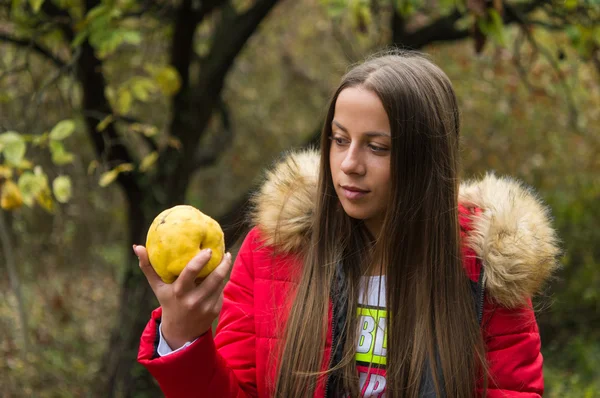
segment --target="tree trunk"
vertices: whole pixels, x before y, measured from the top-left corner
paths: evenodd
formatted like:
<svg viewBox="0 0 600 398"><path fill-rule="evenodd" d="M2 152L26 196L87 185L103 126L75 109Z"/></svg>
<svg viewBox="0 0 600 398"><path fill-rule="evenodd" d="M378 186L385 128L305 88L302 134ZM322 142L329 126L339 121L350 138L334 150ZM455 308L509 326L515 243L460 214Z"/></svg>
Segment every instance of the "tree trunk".
<svg viewBox="0 0 600 398"><path fill-rule="evenodd" d="M121 285L121 295L119 305L119 314L111 336L98 378L99 383L102 387L94 393L99 397L131 397L134 392L145 394L152 397L161 396L160 389L150 374L136 362L137 355L138 341L152 310L157 307L158 303L144 275L139 269L137 259L131 250L129 254L130 261ZM127 246L128 251L133 244L145 244L146 230L155 215L162 211L165 207L149 197L128 200L128 218L129 236Z"/></svg>

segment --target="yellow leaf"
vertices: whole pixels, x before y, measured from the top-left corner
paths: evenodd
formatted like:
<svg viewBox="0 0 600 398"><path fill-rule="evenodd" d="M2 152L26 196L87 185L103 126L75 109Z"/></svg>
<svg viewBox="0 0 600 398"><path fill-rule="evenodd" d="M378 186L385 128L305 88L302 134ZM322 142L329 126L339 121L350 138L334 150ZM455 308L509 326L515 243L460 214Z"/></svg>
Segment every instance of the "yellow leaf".
<svg viewBox="0 0 600 398"><path fill-rule="evenodd" d="M170 66L166 66L159 70L158 70L154 77L158 86L164 95L171 96L175 94L180 90L181 86L181 79L178 72L174 67Z"/></svg>
<svg viewBox="0 0 600 398"><path fill-rule="evenodd" d="M36 197L36 200L39 205L48 212L50 213L54 213L55 208L55 204L53 199L52 198L51 193L48 187L47 187L39 193Z"/></svg>
<svg viewBox="0 0 600 398"><path fill-rule="evenodd" d="M169 137L168 141L168 145L178 150L181 150L182 146L181 142L178 138L174 137Z"/></svg>
<svg viewBox="0 0 600 398"><path fill-rule="evenodd" d="M99 165L98 161L96 160L92 160L89 164L88 166L87 173L89 175L91 175Z"/></svg>
<svg viewBox="0 0 600 398"><path fill-rule="evenodd" d="M101 132L105 130L108 125L114 121L114 119L113 115L108 115L101 121L97 124L96 129L97 132Z"/></svg>
<svg viewBox="0 0 600 398"><path fill-rule="evenodd" d="M135 132L141 133L147 137L151 137L155 136L158 132L158 128L154 126L145 124L137 123L131 123L130 128Z"/></svg>
<svg viewBox="0 0 600 398"><path fill-rule="evenodd" d="M119 164L115 169L116 171L117 169L119 173L124 172L128 172L134 170L134 165L130 163L121 163L123 164Z"/></svg>
<svg viewBox="0 0 600 398"><path fill-rule="evenodd" d="M140 167L139 166L140 171L145 172L151 167L152 167L158 158L159 156L158 152L154 151L144 157L141 162Z"/></svg>
<svg viewBox="0 0 600 398"><path fill-rule="evenodd" d="M129 112L130 111L133 99L131 92L125 89L121 89L123 90L119 90L117 97L117 109L120 114L125 114Z"/></svg>
<svg viewBox="0 0 600 398"><path fill-rule="evenodd" d="M38 13L42 6L44 2L44 0L29 0L29 3L34 13Z"/></svg>
<svg viewBox="0 0 600 398"><path fill-rule="evenodd" d="M54 196L56 197L57 201L61 203L65 203L69 201L72 195L72 186L70 177L62 175L55 178L52 185Z"/></svg>
<svg viewBox="0 0 600 398"><path fill-rule="evenodd" d="M16 167L22 170L28 170L33 169L34 166L32 162L26 159L22 159L18 166Z"/></svg>
<svg viewBox="0 0 600 398"><path fill-rule="evenodd" d="M99 186L104 187L108 186L109 185L113 182L115 181L118 176L119 172L119 170L114 169L103 173L100 177L99 182Z"/></svg>
<svg viewBox="0 0 600 398"><path fill-rule="evenodd" d="M0 178L3 178L8 179L12 177L13 173L13 172L12 168L8 167L9 166L0 165Z"/></svg>
<svg viewBox="0 0 600 398"><path fill-rule="evenodd" d="M13 210L18 208L22 206L23 202L23 198L19 189L17 185L11 179L7 179L0 187L1 194L0 197L0 207L5 210Z"/></svg>
<svg viewBox="0 0 600 398"><path fill-rule="evenodd" d="M56 124L54 128L50 131L49 138L52 140L59 141L64 139L71 135L75 130L76 125L74 121L70 119L66 119L61 121Z"/></svg>

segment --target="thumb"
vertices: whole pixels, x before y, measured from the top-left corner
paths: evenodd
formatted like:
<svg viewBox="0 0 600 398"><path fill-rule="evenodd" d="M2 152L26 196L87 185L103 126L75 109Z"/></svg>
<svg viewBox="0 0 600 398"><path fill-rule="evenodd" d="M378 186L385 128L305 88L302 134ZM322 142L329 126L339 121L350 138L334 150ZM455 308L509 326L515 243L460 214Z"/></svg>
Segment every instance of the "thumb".
<svg viewBox="0 0 600 398"><path fill-rule="evenodd" d="M158 275L150 263L147 251L145 247L140 245L134 245L133 250L139 260L139 266L142 271L146 277L150 286L155 294L157 296L157 291L164 283Z"/></svg>

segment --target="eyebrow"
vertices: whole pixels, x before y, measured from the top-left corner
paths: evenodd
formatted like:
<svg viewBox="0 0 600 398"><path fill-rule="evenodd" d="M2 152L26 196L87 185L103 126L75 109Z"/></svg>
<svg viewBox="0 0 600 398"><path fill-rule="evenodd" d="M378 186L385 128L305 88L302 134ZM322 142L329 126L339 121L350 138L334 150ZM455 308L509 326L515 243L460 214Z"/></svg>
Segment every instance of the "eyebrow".
<svg viewBox="0 0 600 398"><path fill-rule="evenodd" d="M373 137L380 136L391 138L391 136L389 133L378 131L368 131L364 133L364 134L369 137ZM332 121L333 125L334 124L343 131L347 133L348 133L348 131L345 127L335 120Z"/></svg>

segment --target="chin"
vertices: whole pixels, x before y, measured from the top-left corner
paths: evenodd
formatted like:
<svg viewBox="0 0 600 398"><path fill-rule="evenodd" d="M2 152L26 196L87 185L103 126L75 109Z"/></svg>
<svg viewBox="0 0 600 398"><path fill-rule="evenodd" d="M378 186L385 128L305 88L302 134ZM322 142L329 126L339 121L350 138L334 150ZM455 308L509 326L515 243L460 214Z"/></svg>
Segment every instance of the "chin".
<svg viewBox="0 0 600 398"><path fill-rule="evenodd" d="M350 217L359 220L365 220L370 218L371 216L370 212L363 208L359 208L361 207L359 206L348 204L343 204L342 202L342 207L345 213Z"/></svg>

